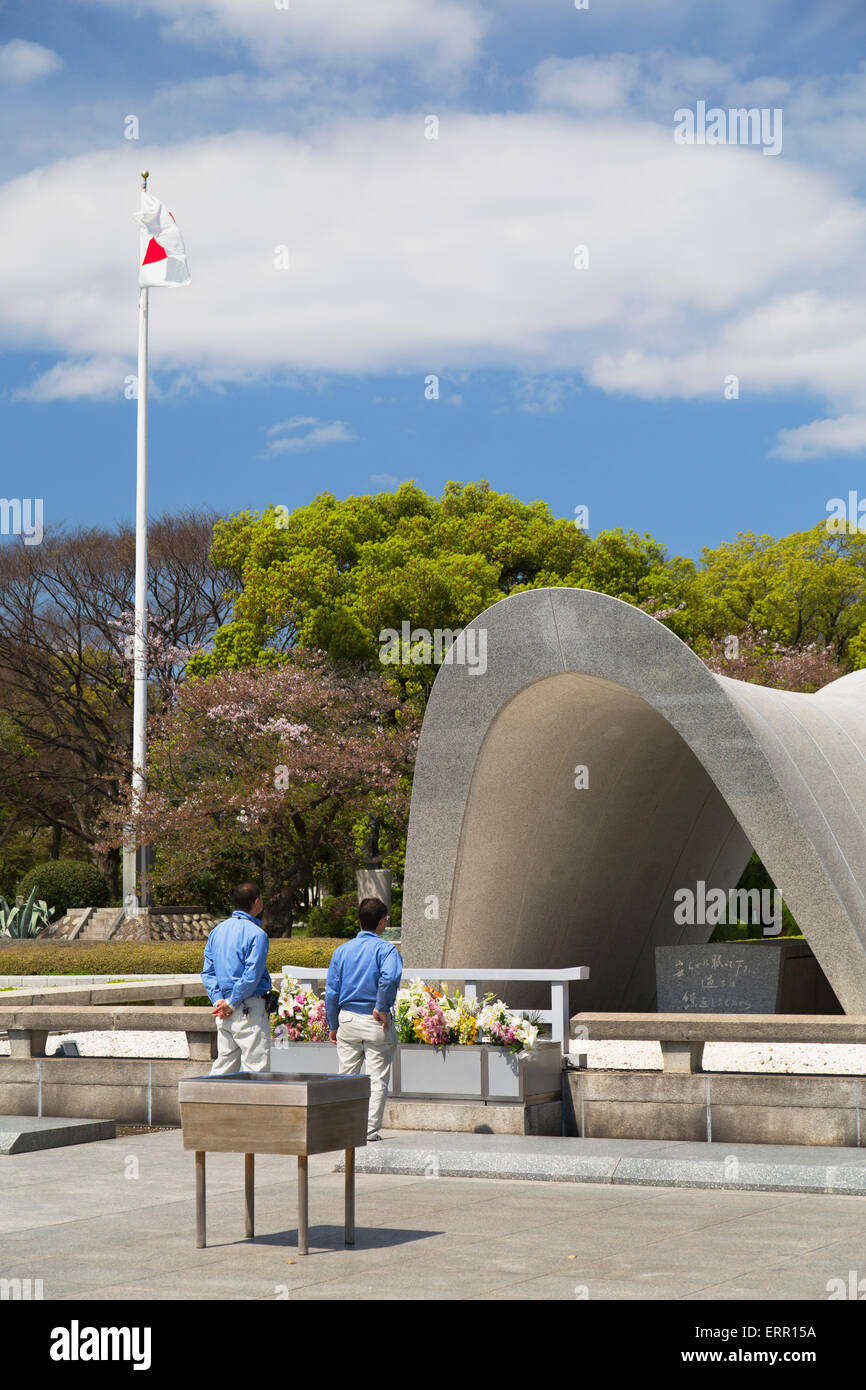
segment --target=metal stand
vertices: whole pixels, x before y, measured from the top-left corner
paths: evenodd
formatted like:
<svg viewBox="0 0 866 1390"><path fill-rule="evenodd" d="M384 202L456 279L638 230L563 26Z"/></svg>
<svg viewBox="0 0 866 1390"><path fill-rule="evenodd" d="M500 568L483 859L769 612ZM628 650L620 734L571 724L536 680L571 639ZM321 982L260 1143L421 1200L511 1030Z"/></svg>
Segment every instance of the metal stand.
<svg viewBox="0 0 866 1390"><path fill-rule="evenodd" d="M354 1245L355 1241L355 1152L354 1148L345 1150L345 1231L344 1242L348 1245Z"/></svg>
<svg viewBox="0 0 866 1390"><path fill-rule="evenodd" d="M245 1234L248 1239L254 1237L254 1176L255 1156L251 1152L245 1156Z"/></svg>
<svg viewBox="0 0 866 1390"><path fill-rule="evenodd" d="M298 1204L298 1237L299 1255L308 1255L308 1156L299 1154L297 1158Z"/></svg>
<svg viewBox="0 0 866 1390"><path fill-rule="evenodd" d="M309 1246L309 1215L308 1160L306 1155L298 1155L298 1243L300 1255L307 1255ZM195 1159L196 1248L206 1248L206 1152L196 1150ZM345 1245L355 1245L355 1148L345 1149ZM247 1152L244 1156L244 1197L245 1234L247 1239L254 1238L254 1195L255 1155Z"/></svg>
<svg viewBox="0 0 866 1390"><path fill-rule="evenodd" d="M206 1244L206 1174L205 1165L206 1155L204 1151L195 1151L195 1188L196 1210L196 1248L205 1248Z"/></svg>

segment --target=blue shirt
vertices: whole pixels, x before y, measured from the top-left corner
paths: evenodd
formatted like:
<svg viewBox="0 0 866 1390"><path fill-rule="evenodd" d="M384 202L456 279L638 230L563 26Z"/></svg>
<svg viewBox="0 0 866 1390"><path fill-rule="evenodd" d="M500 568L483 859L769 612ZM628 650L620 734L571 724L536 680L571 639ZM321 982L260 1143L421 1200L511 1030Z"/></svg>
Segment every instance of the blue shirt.
<svg viewBox="0 0 866 1390"><path fill-rule="evenodd" d="M326 980L325 1003L329 1029L337 1030L339 1011L343 1009L361 1014L372 1014L373 1009L383 1013L392 1009L403 971L402 958L394 943L386 941L375 932L360 930L356 937L338 947L331 959Z"/></svg>
<svg viewBox="0 0 866 1390"><path fill-rule="evenodd" d="M235 910L231 917L217 924L208 935L204 952L204 965L201 975L208 996L213 1004L223 998L234 1008L243 1003L248 997L266 994L272 987L266 964L269 940L258 919L241 910Z"/></svg>

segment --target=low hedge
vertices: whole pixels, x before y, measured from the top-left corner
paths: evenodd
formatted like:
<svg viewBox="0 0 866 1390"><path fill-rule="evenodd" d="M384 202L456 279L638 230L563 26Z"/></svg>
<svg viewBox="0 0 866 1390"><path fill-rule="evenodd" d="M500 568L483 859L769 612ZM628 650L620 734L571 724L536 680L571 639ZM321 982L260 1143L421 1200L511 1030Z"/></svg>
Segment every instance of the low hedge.
<svg viewBox="0 0 866 1390"><path fill-rule="evenodd" d="M155 943L139 942L49 944L38 941L30 943L17 943L0 949L0 975L24 975L81 974L85 975L174 974L199 974L202 968L204 941ZM313 940L276 939L270 942L268 954L268 969L277 973L285 966L327 966L334 951L342 942L335 938L320 938Z"/></svg>

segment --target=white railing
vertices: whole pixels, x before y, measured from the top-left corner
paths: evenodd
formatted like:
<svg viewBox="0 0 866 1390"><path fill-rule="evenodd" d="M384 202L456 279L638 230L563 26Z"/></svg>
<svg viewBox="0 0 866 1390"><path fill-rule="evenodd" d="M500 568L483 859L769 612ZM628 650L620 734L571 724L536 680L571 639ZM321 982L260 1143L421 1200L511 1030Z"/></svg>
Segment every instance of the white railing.
<svg viewBox="0 0 866 1390"><path fill-rule="evenodd" d="M516 1010L522 1013L531 1013L550 1025L552 1040L560 1043L563 1054L568 1055L570 1043L570 1017L568 984L572 981L589 979L589 967L582 966L560 969L530 969L474 967L445 968L438 966L425 967L404 967L403 983L419 977L429 983L448 982L461 983L466 998L478 998L478 982L541 982L549 984L551 1005L549 1010ZM328 972L327 967L285 966L280 973L303 984L325 981Z"/></svg>

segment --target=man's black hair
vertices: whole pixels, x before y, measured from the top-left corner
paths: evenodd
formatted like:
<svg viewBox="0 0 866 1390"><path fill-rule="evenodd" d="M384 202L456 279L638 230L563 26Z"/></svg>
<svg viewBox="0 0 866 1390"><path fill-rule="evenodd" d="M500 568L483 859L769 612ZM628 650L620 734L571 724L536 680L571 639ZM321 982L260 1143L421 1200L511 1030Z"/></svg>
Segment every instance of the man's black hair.
<svg viewBox="0 0 866 1390"><path fill-rule="evenodd" d="M261 894L260 886L254 882L248 881L240 884L233 890L233 908L249 913Z"/></svg>
<svg viewBox="0 0 866 1390"><path fill-rule="evenodd" d="M359 907L359 917L362 930L375 931L381 921L388 913L388 908L379 898L371 897L363 900Z"/></svg>

